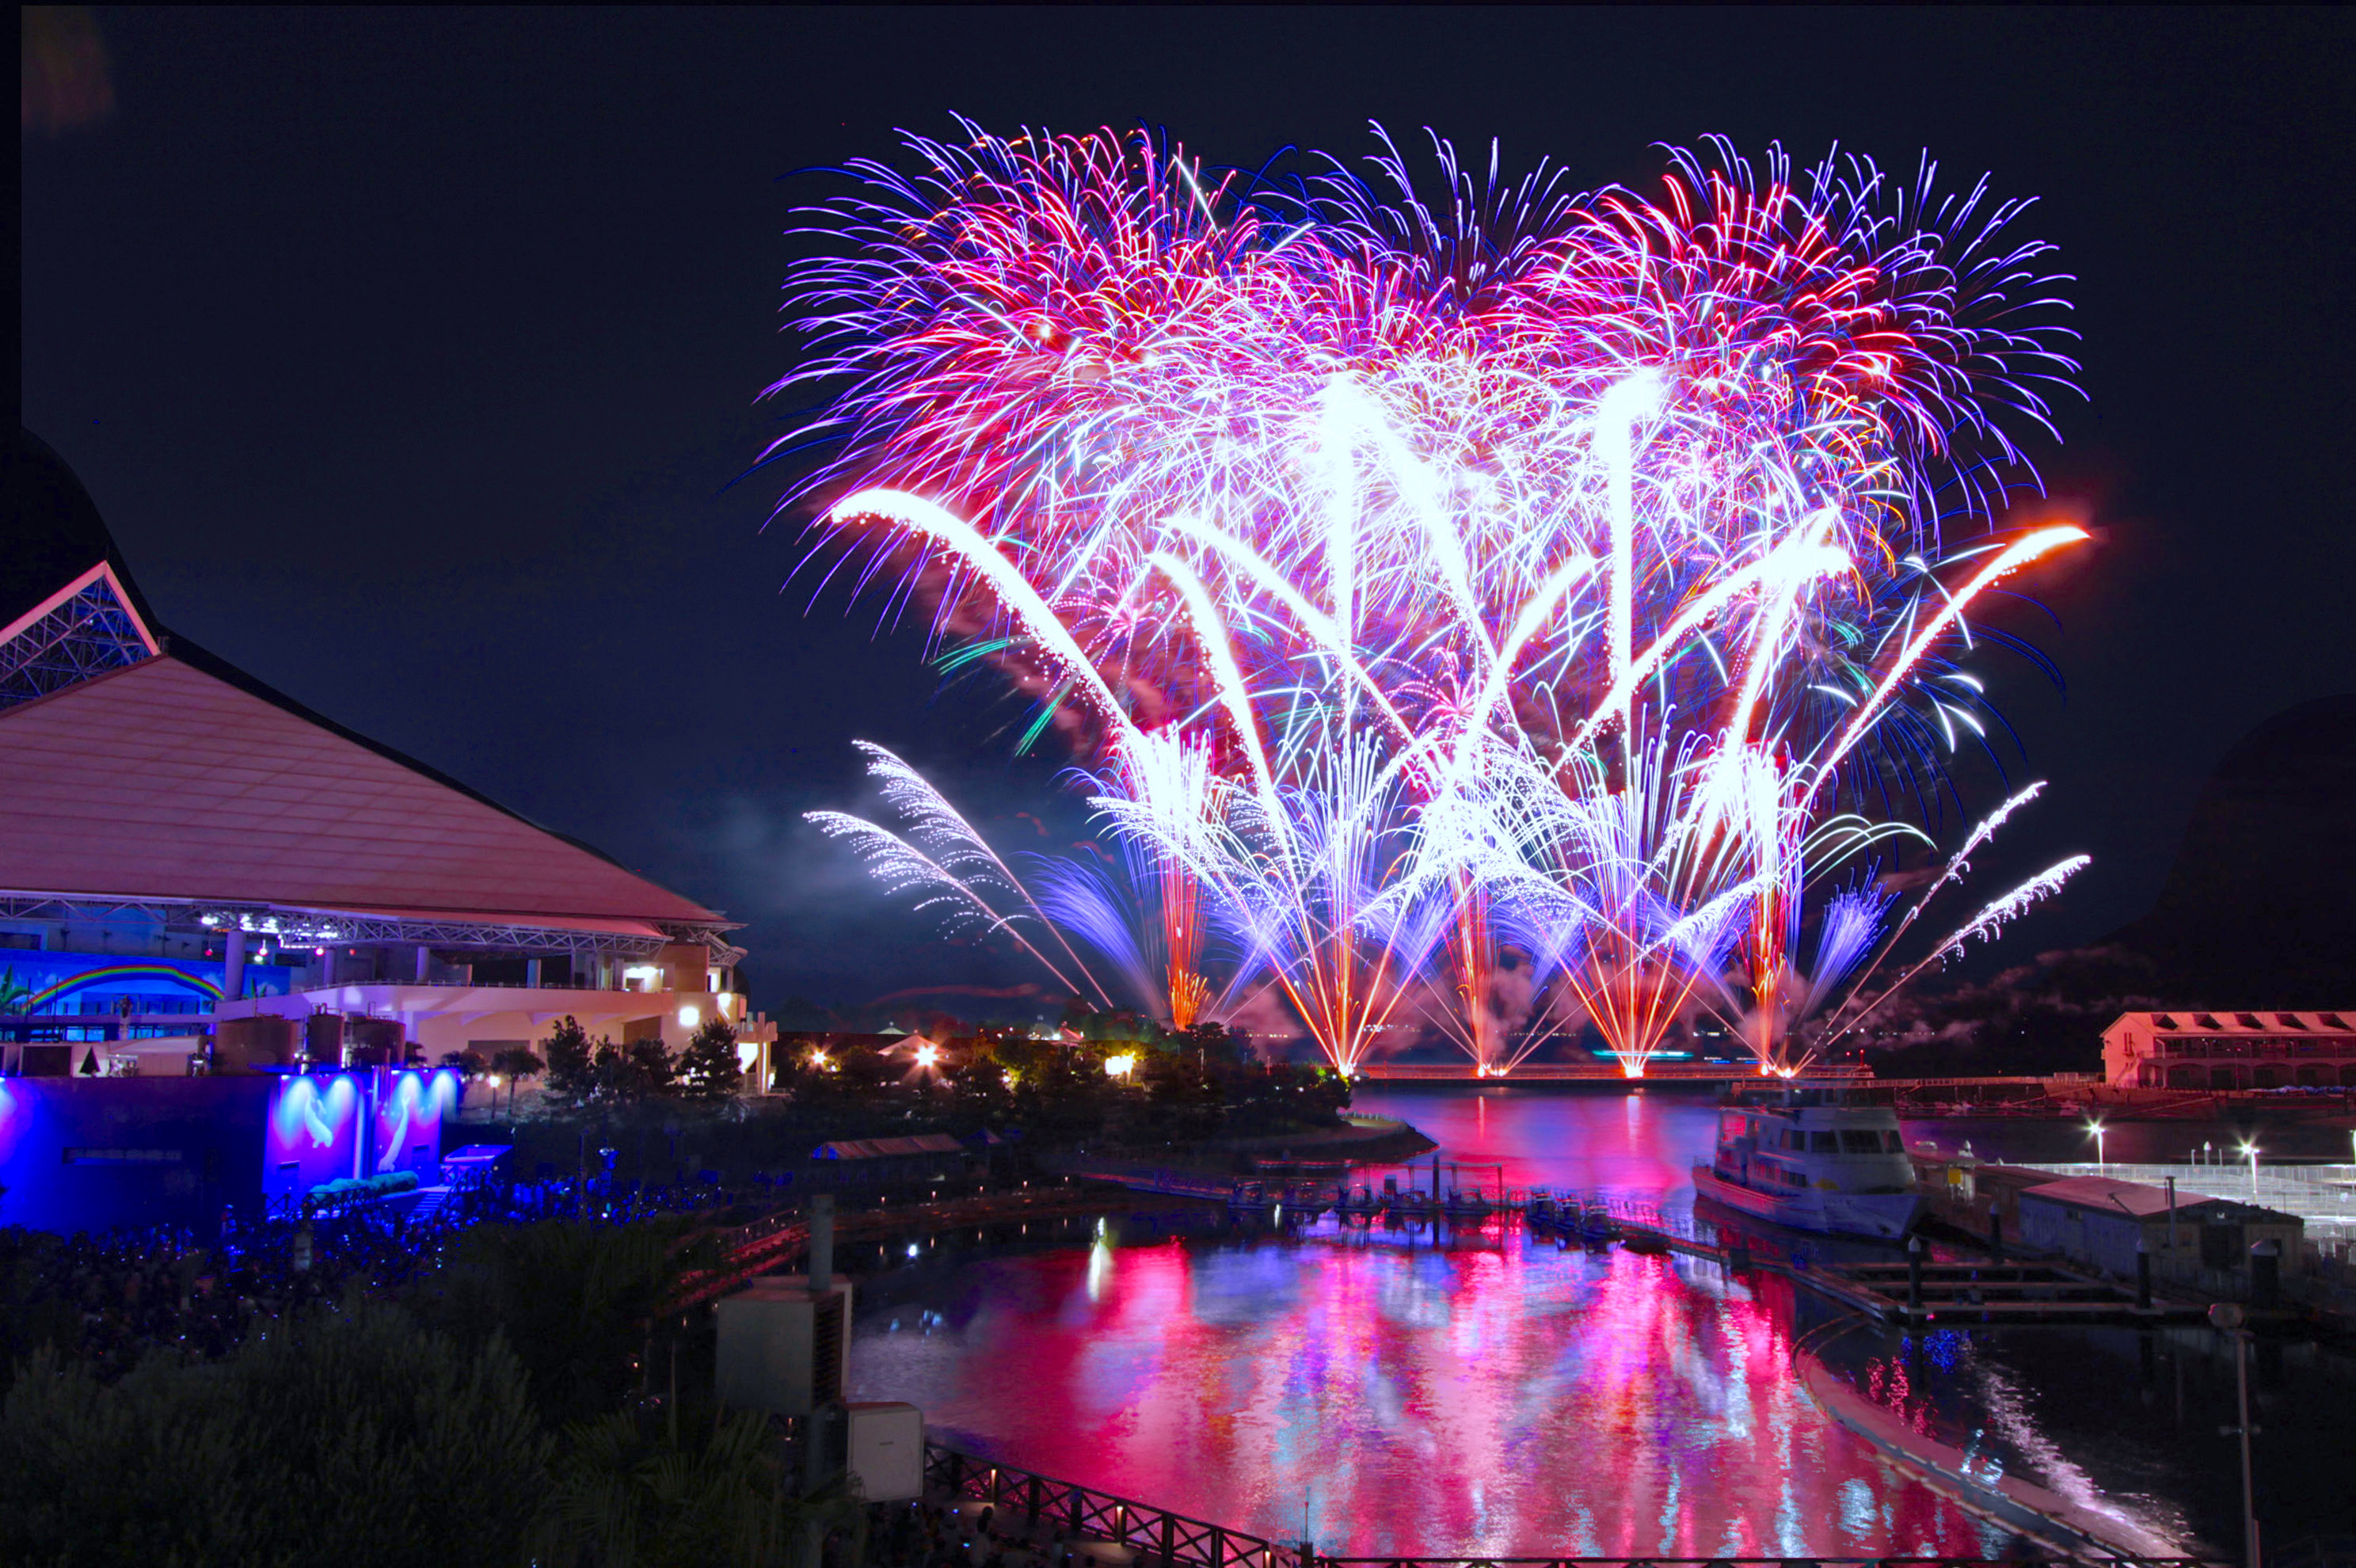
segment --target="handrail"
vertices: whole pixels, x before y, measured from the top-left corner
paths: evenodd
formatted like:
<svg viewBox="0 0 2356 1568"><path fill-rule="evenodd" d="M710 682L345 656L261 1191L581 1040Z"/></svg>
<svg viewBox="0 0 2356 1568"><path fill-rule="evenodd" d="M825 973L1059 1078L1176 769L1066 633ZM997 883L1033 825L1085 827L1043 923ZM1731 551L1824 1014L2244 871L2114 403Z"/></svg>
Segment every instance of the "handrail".
<svg viewBox="0 0 2356 1568"><path fill-rule="evenodd" d="M1065 1536L1084 1537L1128 1549L1154 1568L2036 1568L2072 1562L2061 1556L1990 1559L1956 1556L1834 1556L1760 1558L1588 1557L1563 1555L1435 1556L1418 1555L1339 1556L1317 1552L1311 1543L1272 1540L1203 1521L1087 1487L962 1453L927 1439L924 1452L927 1493L1022 1515ZM2199 1558L2104 1558L2104 1568L2223 1568Z"/></svg>

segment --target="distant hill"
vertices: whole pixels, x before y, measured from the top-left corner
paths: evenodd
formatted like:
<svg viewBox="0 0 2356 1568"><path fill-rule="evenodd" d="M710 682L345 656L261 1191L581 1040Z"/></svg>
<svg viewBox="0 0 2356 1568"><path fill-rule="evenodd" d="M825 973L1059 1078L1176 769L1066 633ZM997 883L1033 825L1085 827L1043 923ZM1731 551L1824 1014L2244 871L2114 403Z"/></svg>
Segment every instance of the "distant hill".
<svg viewBox="0 0 2356 1568"><path fill-rule="evenodd" d="M2176 861L2152 910L2106 940L2153 961L2155 990L2169 1004L2222 1008L2343 1008L2356 1005L2356 693L2305 703L2259 724L2228 753L2200 796Z"/></svg>

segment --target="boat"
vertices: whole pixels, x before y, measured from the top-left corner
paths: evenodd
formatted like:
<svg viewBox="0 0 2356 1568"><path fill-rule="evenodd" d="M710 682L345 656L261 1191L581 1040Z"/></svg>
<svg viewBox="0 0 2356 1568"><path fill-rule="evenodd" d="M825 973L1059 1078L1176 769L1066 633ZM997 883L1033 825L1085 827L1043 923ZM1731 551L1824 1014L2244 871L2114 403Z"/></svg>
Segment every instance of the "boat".
<svg viewBox="0 0 2356 1568"><path fill-rule="evenodd" d="M1920 1191L1893 1108L1869 1103L1853 1087L1794 1080L1775 1086L1739 1090L1722 1106L1714 1161L1693 1169L1697 1194L1737 1212L1794 1229L1896 1240L1907 1236L1924 1214L1928 1200Z"/></svg>
<svg viewBox="0 0 2356 1568"><path fill-rule="evenodd" d="M1579 1233L1580 1240L1589 1247L1600 1249L1607 1246L1619 1233L1619 1227L1604 1208L1598 1207L1587 1210L1580 1220Z"/></svg>

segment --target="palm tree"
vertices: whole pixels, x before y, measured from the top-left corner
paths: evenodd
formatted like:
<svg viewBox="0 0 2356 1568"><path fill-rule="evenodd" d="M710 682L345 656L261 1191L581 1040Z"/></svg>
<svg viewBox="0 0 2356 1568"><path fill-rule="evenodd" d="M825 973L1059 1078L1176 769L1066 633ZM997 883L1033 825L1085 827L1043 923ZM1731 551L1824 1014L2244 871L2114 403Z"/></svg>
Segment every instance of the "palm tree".
<svg viewBox="0 0 2356 1568"><path fill-rule="evenodd" d="M713 1412L709 1429L682 1442L675 1404L661 1425L637 1412L611 1413L572 1424L542 1519L546 1561L564 1568L776 1568L814 1560L810 1548L833 1528L848 1529L855 1539L851 1560L862 1560L865 1513L851 1483L840 1479L807 1497L800 1496L763 1415L754 1412Z"/></svg>

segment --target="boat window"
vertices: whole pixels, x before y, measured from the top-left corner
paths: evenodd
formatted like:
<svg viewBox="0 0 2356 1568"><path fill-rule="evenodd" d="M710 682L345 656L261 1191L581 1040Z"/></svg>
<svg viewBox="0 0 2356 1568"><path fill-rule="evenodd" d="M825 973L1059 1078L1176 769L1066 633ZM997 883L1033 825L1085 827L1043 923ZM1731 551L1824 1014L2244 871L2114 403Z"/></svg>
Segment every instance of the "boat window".
<svg viewBox="0 0 2356 1568"><path fill-rule="evenodd" d="M1804 1132L1794 1129L1785 1129L1783 1139L1783 1148L1804 1153L1806 1146L1806 1135Z"/></svg>
<svg viewBox="0 0 2356 1568"><path fill-rule="evenodd" d="M1812 1153L1838 1153L1838 1141L1837 1133L1829 1131L1816 1131L1812 1135Z"/></svg>
<svg viewBox="0 0 2356 1568"><path fill-rule="evenodd" d="M1806 1178L1799 1170L1786 1169L1782 1172L1783 1180L1786 1184L1796 1187L1806 1186Z"/></svg>
<svg viewBox="0 0 2356 1568"><path fill-rule="evenodd" d="M1885 1150L1889 1153L1901 1154L1905 1152L1901 1132L1893 1130L1884 1132L1883 1135Z"/></svg>
<svg viewBox="0 0 2356 1568"><path fill-rule="evenodd" d="M1841 1133L1842 1151L1848 1154L1875 1154L1882 1152L1880 1137L1876 1131L1849 1129Z"/></svg>

